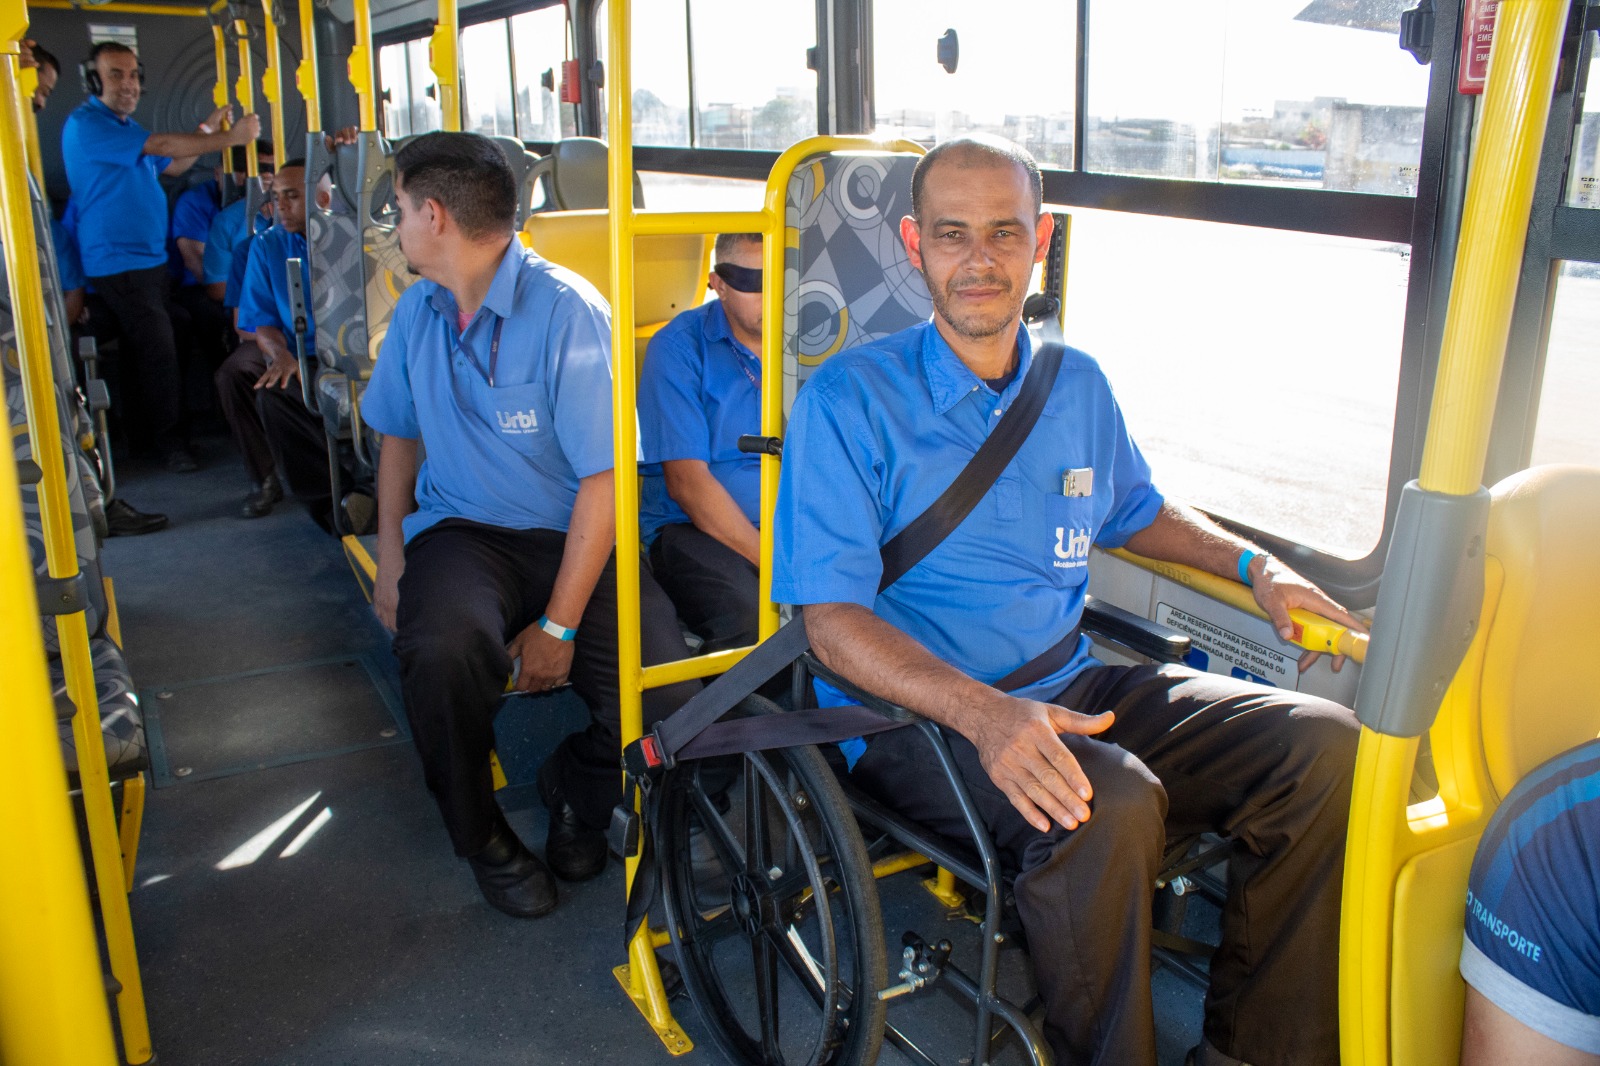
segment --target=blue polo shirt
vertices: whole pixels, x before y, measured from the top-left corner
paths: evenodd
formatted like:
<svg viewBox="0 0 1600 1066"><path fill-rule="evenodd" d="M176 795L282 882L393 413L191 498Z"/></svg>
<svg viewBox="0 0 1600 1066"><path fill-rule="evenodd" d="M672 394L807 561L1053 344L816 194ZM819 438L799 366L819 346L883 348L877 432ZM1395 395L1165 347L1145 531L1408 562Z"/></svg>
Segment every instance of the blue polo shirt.
<svg viewBox="0 0 1600 1066"><path fill-rule="evenodd" d="M879 596L880 547L925 510L952 482L1017 397L1033 356L1027 332L1020 333L1020 370L998 395L962 364L930 321L829 359L798 393L787 430L775 524L774 601L798 605L844 601L864 605L970 676L990 683L1057 644L1081 619L1091 543L1117 547L1155 518L1162 503L1146 462L1132 439L1105 376L1090 356L1069 348L1043 412L1021 450L965 521L913 569ZM1067 665L1017 694L1038 699L1055 695L1092 661L1086 636ZM1092 468L1092 493L1071 497L1062 494L1065 471Z"/></svg>
<svg viewBox="0 0 1600 1066"><path fill-rule="evenodd" d="M1560 755L1530 772L1500 805L1480 841L1470 876L1461 969L1464 979L1496 1005L1526 1025L1563 1044L1591 1054L1600 1054L1600 739Z"/></svg>
<svg viewBox="0 0 1600 1066"><path fill-rule="evenodd" d="M449 290L423 279L408 287L397 303L360 409L364 420L382 434L426 441L426 455L417 476L416 510L402 523L406 541L445 518L458 517L508 529L567 530L580 479L613 468L609 306L582 277L540 258L512 238L483 303L462 332L457 327L457 304ZM497 324L501 334L497 360L490 354Z"/></svg>
<svg viewBox="0 0 1600 1066"><path fill-rule="evenodd" d="M263 326L275 327L283 332L292 349L294 344L294 316L291 308L286 264L289 259L298 257L302 264L302 283L307 315L306 351L314 351L315 327L311 317L311 284L306 240L302 234L291 233L280 226L275 225L250 241L247 263L239 295L237 329L250 333Z"/></svg>
<svg viewBox="0 0 1600 1066"><path fill-rule="evenodd" d="M641 535L646 544L652 542L663 525L691 522L687 515L668 493L660 463L672 460L698 460L706 462L713 477L722 485L752 523L760 527L760 456L741 453L736 446L740 435L760 433L760 392L761 370L759 357L734 337L719 300L679 314L651 339L641 373L638 410L643 476L640 509Z"/></svg>
<svg viewBox="0 0 1600 1066"><path fill-rule="evenodd" d="M77 235L85 274L93 278L163 265L167 260L167 202L158 177L172 161L167 157L142 154L150 133L130 118L120 118L98 99L91 97L69 114L62 133L62 150L67 175L79 213Z"/></svg>
<svg viewBox="0 0 1600 1066"><path fill-rule="evenodd" d="M234 249L245 237L244 215L248 207L246 200L241 198L221 209L212 220L204 237L205 247L203 262L204 275L203 284L227 283L232 266ZM254 232L258 234L271 227L272 220L258 212L254 220Z"/></svg>
<svg viewBox="0 0 1600 1066"><path fill-rule="evenodd" d="M221 209L221 192L215 181L209 181L203 184L189 188L178 197L173 207L169 233L173 241L184 238L207 243L211 224ZM202 283L183 264L181 256L174 246L182 276L181 285L193 285Z"/></svg>
<svg viewBox="0 0 1600 1066"><path fill-rule="evenodd" d="M51 236L57 263L60 285L63 293L84 288L86 283L76 242L65 226L58 220L51 218Z"/></svg>

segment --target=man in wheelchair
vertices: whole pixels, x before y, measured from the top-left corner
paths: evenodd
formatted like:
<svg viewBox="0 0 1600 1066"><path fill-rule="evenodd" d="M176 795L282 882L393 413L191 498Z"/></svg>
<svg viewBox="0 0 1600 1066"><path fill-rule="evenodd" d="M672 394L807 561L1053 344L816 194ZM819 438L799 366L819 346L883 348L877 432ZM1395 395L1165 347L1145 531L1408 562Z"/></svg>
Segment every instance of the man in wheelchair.
<svg viewBox="0 0 1600 1066"><path fill-rule="evenodd" d="M1361 623L1292 569L1188 508L1162 498L1095 361L1067 348L1038 420L999 478L956 529L887 589L879 549L938 498L1022 392L1035 352L1020 315L1033 266L1045 256L1052 231L1036 163L1019 147L994 139L964 139L941 144L920 161L913 180L913 214L900 224L906 250L934 296L933 320L829 360L800 391L789 423L777 513L773 601L805 606L806 631L821 662L855 684L945 726L962 777L1015 880L1015 896L1045 1010L1045 1033L1059 1063L1155 1064L1150 972L1151 894L1168 833L1220 832L1234 841L1220 947L1213 960L1199 1064L1335 1064L1338 1060L1336 968L1342 861L1358 725L1349 710L1319 699L1171 666L1109 667L1095 661L1079 631L1092 543L1242 578L1285 637L1291 608L1304 607L1363 630ZM966 822L927 745L909 728L845 744L854 785L932 830L959 837ZM818 681L822 705L849 702ZM1025 663L1033 680L1004 685Z"/></svg>

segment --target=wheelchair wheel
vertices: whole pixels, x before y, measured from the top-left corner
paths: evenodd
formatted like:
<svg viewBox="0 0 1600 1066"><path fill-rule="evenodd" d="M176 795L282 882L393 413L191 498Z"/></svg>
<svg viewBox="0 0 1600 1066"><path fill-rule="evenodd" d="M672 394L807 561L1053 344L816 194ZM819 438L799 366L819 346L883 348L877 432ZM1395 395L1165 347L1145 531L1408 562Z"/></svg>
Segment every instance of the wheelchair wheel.
<svg viewBox="0 0 1600 1066"><path fill-rule="evenodd" d="M662 783L659 836L661 885L665 914L685 988L715 1043L735 1062L775 1066L852 1066L875 1062L883 1036L885 1005L875 994L887 984L883 925L871 866L854 819L836 779L814 746L753 753L681 767ZM752 695L739 708L747 714L780 713L769 701Z"/></svg>

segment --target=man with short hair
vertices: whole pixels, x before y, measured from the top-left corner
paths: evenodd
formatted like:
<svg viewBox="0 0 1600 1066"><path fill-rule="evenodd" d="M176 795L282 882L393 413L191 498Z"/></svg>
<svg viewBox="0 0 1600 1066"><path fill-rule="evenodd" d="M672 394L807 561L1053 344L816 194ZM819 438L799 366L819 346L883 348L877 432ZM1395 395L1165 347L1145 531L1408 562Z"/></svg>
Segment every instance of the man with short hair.
<svg viewBox="0 0 1600 1066"><path fill-rule="evenodd" d="M373 607L394 636L405 706L425 774L458 854L467 859L487 902L509 915L532 918L548 913L558 902L551 871L569 882L595 877L606 865L604 828L621 797L609 309L583 278L534 255L516 238L516 182L498 145L475 133L430 133L408 143L395 158L399 240L408 264L420 277L399 299L362 405L363 418L383 436L378 473L379 544ZM540 793L551 813L545 865L522 844L495 803L490 776L493 719L511 675L519 692L546 692L570 680L592 715L588 729L568 736L539 772ZM622 564L640 568L642 662L649 664L686 657L670 604L636 558ZM692 682L649 690L643 697L646 723L668 714L699 688Z"/></svg>
<svg viewBox="0 0 1600 1066"><path fill-rule="evenodd" d="M1079 632L1092 542L1243 579L1286 640L1292 607L1308 608L1356 628L1362 624L1286 565L1157 491L1099 366L1069 348L1047 390L1042 413L1013 459L967 518L897 581L880 591L881 548L941 495L1023 392L1035 355L1020 314L1034 266L1046 256L1051 232L1037 167L1024 150L994 138L965 138L940 144L920 161L913 180L913 214L900 225L909 260L925 277L936 309L931 321L829 359L799 392L789 422L775 526L774 601L803 605L808 637L823 663L865 688L943 725L967 788L1015 881L1015 898L1045 1010L1045 1035L1062 1065L1153 1066L1156 1060L1150 973L1151 896L1167 833L1221 832L1233 840L1222 946L1213 958L1204 1039L1190 1059L1200 1065L1333 1066L1338 1060L1336 957L1343 855L1357 727L1351 712L1327 701L1172 666L1105 667ZM961 837L966 823L926 743L911 729L844 744L857 786L940 834ZM1032 668L1010 693L995 687L1026 664ZM824 705L847 702L819 684Z"/></svg>
<svg viewBox="0 0 1600 1066"><path fill-rule="evenodd" d="M94 95L70 114L63 131L63 157L79 214L77 238L85 272L117 320L131 377L138 379L145 433L171 470L185 473L198 467L179 429L180 391L175 338L166 300L170 286L166 252L167 210L159 175L181 175L200 155L254 139L259 133L259 118L248 114L230 129L219 129L232 112L227 107L216 109L194 133L150 134L130 118L142 94L143 70L133 50L116 42L101 42L90 52L90 87Z"/></svg>
<svg viewBox="0 0 1600 1066"><path fill-rule="evenodd" d="M37 69L37 83L32 100L33 111L37 113L43 110L59 80L60 67L59 60L50 52L33 41L23 41L23 66L30 65L27 58L31 57L32 65Z"/></svg>
<svg viewBox="0 0 1600 1066"><path fill-rule="evenodd" d="M762 294L762 234L720 234L715 243L715 267L708 283L719 299L679 314L650 340L639 381L639 420L643 478L640 509L641 539L648 548L654 575L673 602L684 625L702 639L704 652L713 652L753 644L757 638L760 489L760 456L738 451L739 435L760 433Z"/></svg>
<svg viewBox="0 0 1600 1066"><path fill-rule="evenodd" d="M248 198L242 196L220 210L211 220L200 245L200 281L209 297L226 307L237 307L237 300L230 306L226 298L226 285L231 270L234 248L251 236L265 231L272 223L272 192L274 180L273 147L269 142L257 141L257 149L260 181L266 195L258 213L247 224L245 214L249 207ZM242 175L244 171L244 148L236 146L230 150L235 176Z"/></svg>

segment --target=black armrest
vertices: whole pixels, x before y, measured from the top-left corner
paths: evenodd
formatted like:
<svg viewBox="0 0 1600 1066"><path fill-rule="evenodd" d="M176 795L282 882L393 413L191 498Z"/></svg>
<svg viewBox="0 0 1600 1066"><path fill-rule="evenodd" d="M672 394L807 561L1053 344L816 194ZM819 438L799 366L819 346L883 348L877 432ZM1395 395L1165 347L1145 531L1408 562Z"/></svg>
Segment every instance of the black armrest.
<svg viewBox="0 0 1600 1066"><path fill-rule="evenodd" d="M859 687L822 664L812 652L806 652L802 657L806 670L815 676L820 677L842 693L856 700L864 706L892 720L912 722L920 720L920 716L906 708L883 699Z"/></svg>
<svg viewBox="0 0 1600 1066"><path fill-rule="evenodd" d="M1192 647L1190 637L1113 605L1099 601L1094 596L1086 596L1081 625L1084 631L1103 638L1158 662L1183 663Z"/></svg>

